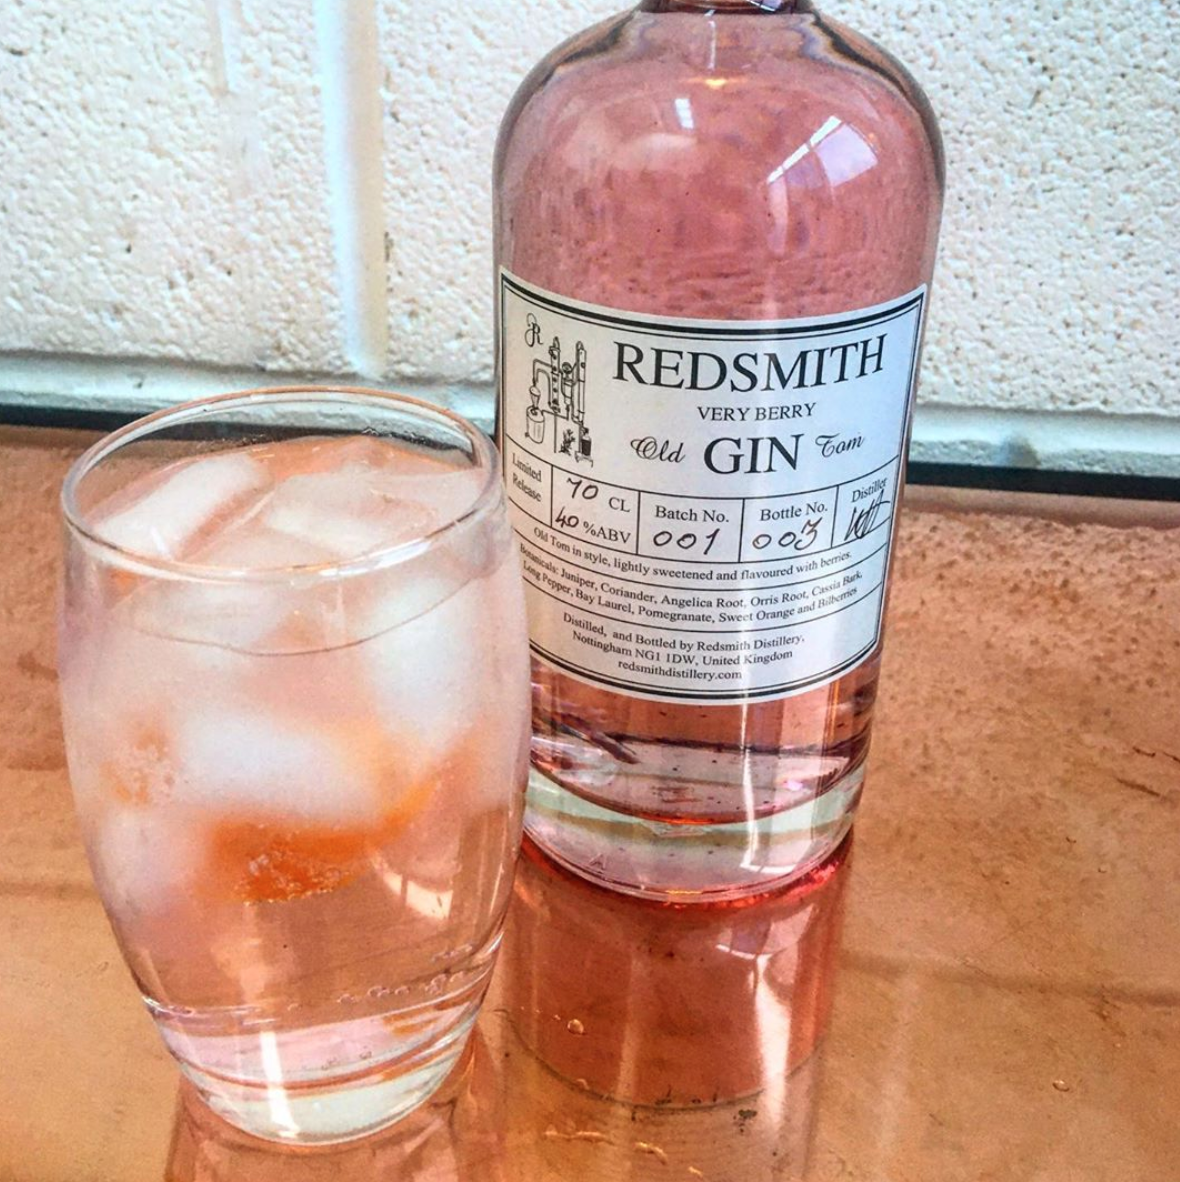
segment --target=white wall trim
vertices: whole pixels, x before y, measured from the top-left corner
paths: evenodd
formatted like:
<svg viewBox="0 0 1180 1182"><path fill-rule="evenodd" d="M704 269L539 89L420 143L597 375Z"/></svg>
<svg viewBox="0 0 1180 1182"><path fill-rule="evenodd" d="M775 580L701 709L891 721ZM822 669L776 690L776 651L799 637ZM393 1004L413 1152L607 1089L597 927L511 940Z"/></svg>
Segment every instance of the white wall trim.
<svg viewBox="0 0 1180 1182"><path fill-rule="evenodd" d="M1010 411L925 404L916 412L912 459L923 462L1180 478L1180 419L1141 415L1108 415L1095 412ZM448 407L489 429L492 421L492 391L489 385L432 381L408 381L391 377L378 381L352 375L330 375L222 368L154 360L104 359L37 354L0 354L0 419L5 407L54 408L62 411L144 413L177 402L221 392L294 384L387 387Z"/></svg>
<svg viewBox="0 0 1180 1182"><path fill-rule="evenodd" d="M8 353L0 355L0 419L4 418L4 408L47 408L81 413L101 411L145 414L171 404L202 397L257 388L295 385L344 386L391 389L441 405L465 416L487 429L492 425L492 395L490 386L396 379L374 380L353 374L331 374L220 367L179 362Z"/></svg>
<svg viewBox="0 0 1180 1182"><path fill-rule="evenodd" d="M1180 420L1162 416L1104 414L1099 412L1029 411L984 409L926 404L916 412L912 458L917 461L1059 471L1095 472L1154 477L1180 477Z"/></svg>

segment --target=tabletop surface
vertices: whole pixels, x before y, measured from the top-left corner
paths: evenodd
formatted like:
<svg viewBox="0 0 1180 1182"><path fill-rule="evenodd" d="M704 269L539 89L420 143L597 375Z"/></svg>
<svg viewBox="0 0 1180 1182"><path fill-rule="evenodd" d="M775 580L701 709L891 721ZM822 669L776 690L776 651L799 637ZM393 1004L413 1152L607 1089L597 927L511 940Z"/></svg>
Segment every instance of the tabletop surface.
<svg viewBox="0 0 1180 1182"><path fill-rule="evenodd" d="M857 1182L1163 1182L1180 1176L1180 687L1180 507L930 492L910 494L902 531L868 786L852 842L811 878L745 907L672 909L634 903L569 878L526 849L495 981L468 1056L434 1100L389 1133L335 1152L282 1154L234 1133L187 1098L140 1002L96 899L72 812L57 714L52 623L59 537L55 494L66 466L90 435L0 428L0 1178L7 1182L111 1182L398 1179L428 1182L621 1182L657 1180Z"/></svg>

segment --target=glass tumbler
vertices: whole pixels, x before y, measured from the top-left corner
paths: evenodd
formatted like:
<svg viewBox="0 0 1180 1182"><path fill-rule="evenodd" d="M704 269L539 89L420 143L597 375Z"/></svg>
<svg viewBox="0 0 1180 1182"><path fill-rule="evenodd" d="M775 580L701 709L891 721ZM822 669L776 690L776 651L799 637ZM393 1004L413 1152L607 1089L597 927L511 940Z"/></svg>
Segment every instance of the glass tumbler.
<svg viewBox="0 0 1180 1182"><path fill-rule="evenodd" d="M79 459L65 482L66 557L60 620L60 674L70 775L95 880L124 955L169 1051L212 1109L249 1134L292 1143L340 1142L390 1124L429 1096L459 1057L487 986L500 936L521 829L529 702L526 625L517 559L492 444L463 419L413 399L361 390L283 389L217 397L155 414L107 436Z"/></svg>

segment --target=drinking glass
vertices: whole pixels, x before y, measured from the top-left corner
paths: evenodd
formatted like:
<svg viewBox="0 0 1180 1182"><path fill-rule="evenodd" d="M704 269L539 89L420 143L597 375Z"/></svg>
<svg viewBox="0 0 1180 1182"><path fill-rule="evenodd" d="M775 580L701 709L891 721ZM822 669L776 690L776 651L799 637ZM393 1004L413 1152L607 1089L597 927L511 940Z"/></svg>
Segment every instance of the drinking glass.
<svg viewBox="0 0 1180 1182"><path fill-rule="evenodd" d="M123 954L168 1048L210 1107L241 1129L264 1138L298 1143L339 1142L391 1123L428 1097L460 1056L486 988L499 940L521 828L529 694L526 624L517 560L492 444L459 417L412 399L370 391L299 388L225 395L154 414L103 439L76 462L65 483L66 557L60 624L60 674L70 776L94 877Z"/></svg>

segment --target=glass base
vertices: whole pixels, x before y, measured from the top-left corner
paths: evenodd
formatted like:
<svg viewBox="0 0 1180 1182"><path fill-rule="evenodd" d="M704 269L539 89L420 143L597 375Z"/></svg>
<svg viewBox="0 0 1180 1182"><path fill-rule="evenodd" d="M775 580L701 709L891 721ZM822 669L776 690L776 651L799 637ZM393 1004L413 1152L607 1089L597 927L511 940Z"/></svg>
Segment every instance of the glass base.
<svg viewBox="0 0 1180 1182"><path fill-rule="evenodd" d="M531 839L559 864L593 883L636 896L668 902L715 902L762 893L803 875L834 851L850 830L865 778L863 763L823 791L794 806L772 814L731 823L664 823L605 808L568 790L534 767L530 772L525 827Z"/></svg>
<svg viewBox="0 0 1180 1182"><path fill-rule="evenodd" d="M189 1058L179 1056L181 1069L213 1112L238 1129L259 1139L291 1145L330 1145L368 1136L401 1120L427 1100L442 1085L462 1055L478 1014L480 997L462 1010L434 1039L399 1056L355 1064L350 1072L333 1071L328 1078L285 1074L282 1068L292 1057L292 1046L278 1044L292 1036L256 1035L264 1067L269 1060L275 1068L272 1080L236 1079L199 1067Z"/></svg>

